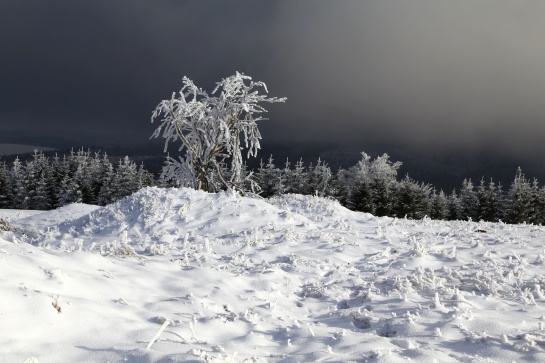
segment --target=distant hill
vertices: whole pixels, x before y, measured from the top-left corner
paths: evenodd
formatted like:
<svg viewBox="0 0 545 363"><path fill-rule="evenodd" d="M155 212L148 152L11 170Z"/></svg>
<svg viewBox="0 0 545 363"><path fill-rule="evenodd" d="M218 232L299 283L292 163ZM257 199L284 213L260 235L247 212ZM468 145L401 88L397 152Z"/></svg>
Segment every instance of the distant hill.
<svg viewBox="0 0 545 363"><path fill-rule="evenodd" d="M35 150L44 151L49 151L54 149L47 147L32 145L16 144L0 144L0 155L5 155L24 154L31 153Z"/></svg>

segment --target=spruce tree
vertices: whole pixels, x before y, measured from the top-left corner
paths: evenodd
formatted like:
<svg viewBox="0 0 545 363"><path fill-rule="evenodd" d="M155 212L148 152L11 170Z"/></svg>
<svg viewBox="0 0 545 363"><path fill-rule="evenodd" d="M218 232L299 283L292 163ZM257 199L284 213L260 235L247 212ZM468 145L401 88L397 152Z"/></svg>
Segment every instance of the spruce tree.
<svg viewBox="0 0 545 363"><path fill-rule="evenodd" d="M392 209L393 200L392 183L390 183L384 179L375 178L372 182L371 187L372 194L375 213L376 216L386 216L390 214Z"/></svg>
<svg viewBox="0 0 545 363"><path fill-rule="evenodd" d="M460 193L461 219L466 220L470 220L477 221L479 217L479 200L473 184L470 179L464 179L462 185Z"/></svg>
<svg viewBox="0 0 545 363"><path fill-rule="evenodd" d="M324 196L329 184L331 177L331 171L327 164L325 163L319 158L315 166L311 164L308 169L304 194L313 195Z"/></svg>
<svg viewBox="0 0 545 363"><path fill-rule="evenodd" d="M260 162L260 166L256 174L256 180L260 188L260 195L263 197L268 198L274 195L283 194L285 187L284 187L281 175L281 171L275 166L273 158L271 154L266 164L262 161Z"/></svg>
<svg viewBox="0 0 545 363"><path fill-rule="evenodd" d="M58 189L57 196L57 207L59 207L73 203L82 203L82 194L78 184L74 178L69 178L67 175L61 182Z"/></svg>
<svg viewBox="0 0 545 363"><path fill-rule="evenodd" d="M503 217L502 210L503 197L503 193L501 189L501 185L497 186L491 178L487 188L485 185L484 180L482 180L478 190L479 206L479 220L490 222L497 222Z"/></svg>
<svg viewBox="0 0 545 363"><path fill-rule="evenodd" d="M529 218L532 213L532 188L525 176L520 167L519 167L516 172L515 178L511 185L506 202L506 207L507 213L506 218L508 223L513 223L515 224L529 221Z"/></svg>
<svg viewBox="0 0 545 363"><path fill-rule="evenodd" d="M328 191L328 195L338 200L341 205L347 207L349 206L349 202L350 188L346 176L346 171L340 168L332 177Z"/></svg>
<svg viewBox="0 0 545 363"><path fill-rule="evenodd" d="M448 199L444 192L441 190L437 194L434 189L432 197L430 216L433 219L440 220L444 220L448 219L449 215L449 210Z"/></svg>
<svg viewBox="0 0 545 363"><path fill-rule="evenodd" d="M12 208L13 200L13 194L10 177L5 162L0 165L0 208L5 209Z"/></svg>
<svg viewBox="0 0 545 363"><path fill-rule="evenodd" d="M25 209L27 205L28 194L27 190L26 179L26 171L23 165L18 157L14 160L10 175L13 200L13 208L18 209Z"/></svg>
<svg viewBox="0 0 545 363"><path fill-rule="evenodd" d="M295 163L294 169L289 172L285 172L286 178L286 189L285 193L304 194L306 186L308 179L308 175L305 169L302 159L301 159Z"/></svg>
<svg viewBox="0 0 545 363"><path fill-rule="evenodd" d="M25 182L27 191L27 197L23 205L23 209L47 210L53 208L52 183L52 172L48 160L41 151L35 150L32 160L28 161L26 167L26 178Z"/></svg>
<svg viewBox="0 0 545 363"><path fill-rule="evenodd" d="M42 173L38 178L35 185L35 190L33 195L32 204L32 209L41 210L48 210L52 208L51 189L48 176L46 173Z"/></svg>
<svg viewBox="0 0 545 363"><path fill-rule="evenodd" d="M364 212L374 214L375 212L373 200L373 193L369 181L365 179L360 181L350 197L349 208L357 211Z"/></svg>
<svg viewBox="0 0 545 363"><path fill-rule="evenodd" d="M449 195L448 200L449 215L448 218L450 220L457 220L461 219L462 213L461 208L460 201L455 189L453 189L452 193Z"/></svg>
<svg viewBox="0 0 545 363"><path fill-rule="evenodd" d="M138 173L136 164L129 159L126 155L119 163L113 179L112 188L112 201L114 202L127 196L135 192L139 189Z"/></svg>
<svg viewBox="0 0 545 363"><path fill-rule="evenodd" d="M394 211L396 217L403 218L420 219L430 215L431 209L430 195L432 191L431 186L423 183L419 184L407 175L398 185L396 192L396 201L394 205Z"/></svg>

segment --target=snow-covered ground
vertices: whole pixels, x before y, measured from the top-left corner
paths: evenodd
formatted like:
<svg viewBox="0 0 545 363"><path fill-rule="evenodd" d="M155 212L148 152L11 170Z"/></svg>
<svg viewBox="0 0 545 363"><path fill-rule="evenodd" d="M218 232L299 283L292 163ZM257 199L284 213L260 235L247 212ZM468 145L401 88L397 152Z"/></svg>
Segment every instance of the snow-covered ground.
<svg viewBox="0 0 545 363"><path fill-rule="evenodd" d="M483 223L398 220L349 211L335 202L317 197L290 195L268 201L246 198L226 193L210 194L186 189L174 190L148 188L103 209L79 204L43 213L0 211L0 217L8 219L17 230L0 235L0 362L245 362L352 362L545 362L545 228L538 226Z"/></svg>

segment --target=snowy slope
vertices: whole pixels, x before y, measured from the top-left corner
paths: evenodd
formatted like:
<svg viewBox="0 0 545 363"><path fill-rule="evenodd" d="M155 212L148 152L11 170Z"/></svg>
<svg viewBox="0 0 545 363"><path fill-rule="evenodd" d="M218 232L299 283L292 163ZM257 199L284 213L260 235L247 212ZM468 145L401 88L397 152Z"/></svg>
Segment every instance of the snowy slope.
<svg viewBox="0 0 545 363"><path fill-rule="evenodd" d="M266 362L330 361L385 362L531 362L545 361L545 231L543 227L484 223L395 220L349 211L333 201L309 196L289 195L267 201L247 198L226 193L210 194L187 189L173 190L149 188L104 208L76 205L11 221L19 231L3 233L0 243L0 354L0 362L119 362L245 361Z"/></svg>
<svg viewBox="0 0 545 363"><path fill-rule="evenodd" d="M10 222L21 219L27 217L39 214L44 213L44 211L38 210L27 210L5 209L0 209L0 219L3 219Z"/></svg>

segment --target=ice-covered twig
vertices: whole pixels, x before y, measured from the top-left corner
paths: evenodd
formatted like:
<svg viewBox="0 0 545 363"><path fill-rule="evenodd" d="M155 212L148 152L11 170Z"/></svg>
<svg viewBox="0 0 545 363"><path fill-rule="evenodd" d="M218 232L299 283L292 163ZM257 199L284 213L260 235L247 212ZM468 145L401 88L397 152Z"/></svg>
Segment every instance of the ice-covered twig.
<svg viewBox="0 0 545 363"><path fill-rule="evenodd" d="M153 338L152 338L147 347L147 349L150 349L152 345L159 337L164 330L170 323L170 321L169 320L165 320L160 328Z"/></svg>

